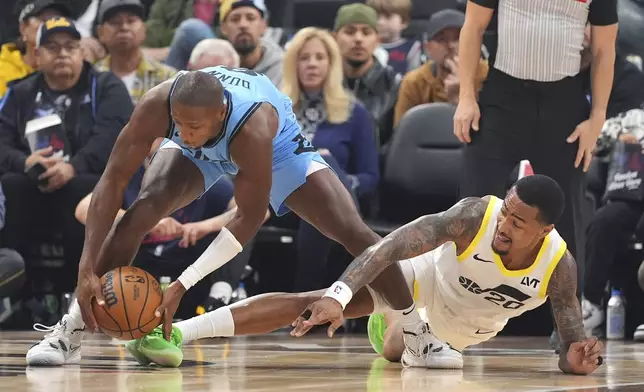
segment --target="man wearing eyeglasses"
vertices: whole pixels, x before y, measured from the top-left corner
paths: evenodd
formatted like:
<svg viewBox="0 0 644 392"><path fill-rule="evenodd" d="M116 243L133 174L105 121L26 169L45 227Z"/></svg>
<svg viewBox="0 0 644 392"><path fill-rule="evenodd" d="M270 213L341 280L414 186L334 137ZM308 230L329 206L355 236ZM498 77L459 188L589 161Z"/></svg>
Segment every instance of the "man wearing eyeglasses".
<svg viewBox="0 0 644 392"><path fill-rule="evenodd" d="M6 226L0 239L2 246L17 250L28 260L27 251L36 247L38 239L49 238L56 233L62 233L65 258L70 271L76 271L83 243L84 229L75 219L74 210L79 201L92 190L104 169L113 145L120 131L129 119L133 108L127 89L113 73L95 71L90 64L84 61L80 41L81 37L73 22L63 17L55 17L40 23L36 38L36 59L39 71L9 84L7 92L0 104L0 180L6 195ZM73 289L74 277L72 272L67 290Z"/></svg>

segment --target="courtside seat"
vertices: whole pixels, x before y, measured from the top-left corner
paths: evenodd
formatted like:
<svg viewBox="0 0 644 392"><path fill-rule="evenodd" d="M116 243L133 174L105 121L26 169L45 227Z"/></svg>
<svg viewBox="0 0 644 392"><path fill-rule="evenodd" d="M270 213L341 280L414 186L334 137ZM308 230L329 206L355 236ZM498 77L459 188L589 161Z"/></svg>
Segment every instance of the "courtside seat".
<svg viewBox="0 0 644 392"><path fill-rule="evenodd" d="M458 186L460 177L462 156L462 145L453 134L453 120L455 106L445 103L432 103L417 106L408 111L401 120L393 136L386 163L380 189L379 208L375 218L367 221L371 228L381 235L385 235L401 225L417 218L422 215L434 213L448 209L458 201Z"/></svg>

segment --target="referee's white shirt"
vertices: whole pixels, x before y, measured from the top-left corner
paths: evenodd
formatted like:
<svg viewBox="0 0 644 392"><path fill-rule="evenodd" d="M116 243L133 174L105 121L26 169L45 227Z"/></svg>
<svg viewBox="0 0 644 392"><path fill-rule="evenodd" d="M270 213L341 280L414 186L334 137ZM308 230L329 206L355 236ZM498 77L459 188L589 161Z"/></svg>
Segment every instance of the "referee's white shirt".
<svg viewBox="0 0 644 392"><path fill-rule="evenodd" d="M498 45L493 68L519 79L550 82L577 75L580 71L581 55L585 26L588 21L593 25L609 25L617 23L617 9L616 0L469 0L479 5L490 8L498 9Z"/></svg>

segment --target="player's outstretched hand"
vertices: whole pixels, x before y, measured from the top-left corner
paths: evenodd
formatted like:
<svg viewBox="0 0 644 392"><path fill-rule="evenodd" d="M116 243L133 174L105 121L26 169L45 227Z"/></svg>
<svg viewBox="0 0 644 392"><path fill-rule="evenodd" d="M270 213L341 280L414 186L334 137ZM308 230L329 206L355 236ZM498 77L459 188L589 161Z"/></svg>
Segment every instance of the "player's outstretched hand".
<svg viewBox="0 0 644 392"><path fill-rule="evenodd" d="M566 358L570 369L574 374L585 375L593 373L603 362L603 358L600 357L604 344L595 337L591 337L585 340L573 343L569 347Z"/></svg>
<svg viewBox="0 0 644 392"><path fill-rule="evenodd" d="M105 302L99 277L93 272L93 271L89 271L86 273L79 273L77 288L77 299L81 312L82 318L88 330L95 332L99 331L97 323L92 310L92 299L95 298L99 306L104 306Z"/></svg>
<svg viewBox="0 0 644 392"><path fill-rule="evenodd" d="M168 341L170 341L173 317L179 305L182 298L186 291L184 287L179 281L175 281L168 286L164 293L162 302L155 312L155 316L159 317L163 316L163 330L164 338Z"/></svg>
<svg viewBox="0 0 644 392"><path fill-rule="evenodd" d="M341 304L335 299L328 297L324 297L309 305L303 313L291 324L295 329L291 332L291 336L301 337L307 333L313 326L325 324L330 322L331 324L328 329L328 336L332 337L337 329L344 324L343 310Z"/></svg>

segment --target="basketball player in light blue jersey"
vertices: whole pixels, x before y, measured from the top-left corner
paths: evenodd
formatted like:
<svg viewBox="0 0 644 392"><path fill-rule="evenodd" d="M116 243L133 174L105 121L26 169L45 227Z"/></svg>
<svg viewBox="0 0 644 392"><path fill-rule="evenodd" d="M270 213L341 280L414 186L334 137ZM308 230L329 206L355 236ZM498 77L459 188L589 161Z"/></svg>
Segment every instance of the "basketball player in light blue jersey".
<svg viewBox="0 0 644 392"><path fill-rule="evenodd" d="M104 173L96 186L88 213L85 242L79 268L77 298L59 324L48 329L49 334L26 354L29 365L60 365L80 361L80 345L85 323L91 330L98 330L90 305L95 296L99 305L105 305L99 277L114 268L131 263L145 235L157 222L201 195L225 174L235 175L236 215L201 256L168 288L158 312L163 315L165 338L171 339L172 318L184 293L200 280L233 258L256 233L262 223L268 203L279 216L290 209L357 256L380 239L361 219L347 190L311 144L301 134L288 97L275 88L267 77L246 69L232 69L220 66L193 72L185 72L149 91L142 99L116 142ZM410 341L410 352L421 353L426 344L436 344L431 334L426 333L399 265L393 264L369 285L400 313L404 327L416 337ZM166 139L154 157L145 175L139 197L116 224L112 224L122 202L124 191L131 177L140 167L155 140L162 137ZM328 296L350 299L352 290L343 282L336 282L328 292ZM425 357L418 353L417 361L423 365Z"/></svg>

